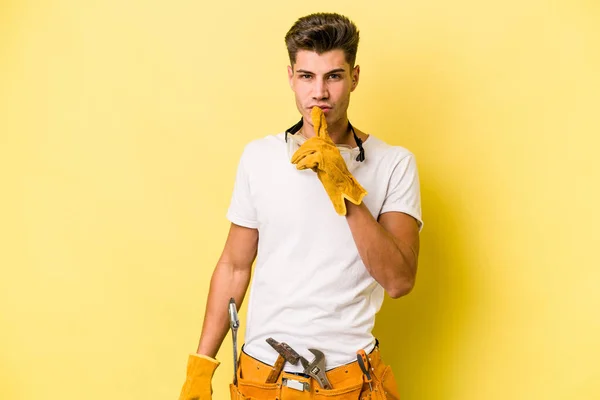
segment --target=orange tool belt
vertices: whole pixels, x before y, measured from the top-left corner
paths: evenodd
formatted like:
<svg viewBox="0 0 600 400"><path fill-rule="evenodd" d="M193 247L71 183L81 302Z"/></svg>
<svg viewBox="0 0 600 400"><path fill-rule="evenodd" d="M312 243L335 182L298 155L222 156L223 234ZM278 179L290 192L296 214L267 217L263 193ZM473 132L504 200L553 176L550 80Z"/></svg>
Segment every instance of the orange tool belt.
<svg viewBox="0 0 600 400"><path fill-rule="evenodd" d="M230 384L231 400L359 400L399 400L399 395L392 369L382 361L378 345L368 356L371 368L371 384L370 386L357 361L326 371L326 375L332 386L331 390L322 389L316 380L301 374L290 373L282 371L275 383L265 383L273 367L253 358L242 351L239 360L237 372L237 385Z"/></svg>

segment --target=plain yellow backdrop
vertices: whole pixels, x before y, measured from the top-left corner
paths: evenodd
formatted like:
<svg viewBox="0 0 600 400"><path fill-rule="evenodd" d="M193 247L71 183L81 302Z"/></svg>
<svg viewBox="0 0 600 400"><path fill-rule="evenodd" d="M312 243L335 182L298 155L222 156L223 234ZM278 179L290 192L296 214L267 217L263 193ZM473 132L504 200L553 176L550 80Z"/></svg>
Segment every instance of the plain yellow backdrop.
<svg viewBox="0 0 600 400"><path fill-rule="evenodd" d="M394 366L403 400L600 399L600 246L599 219L600 4L596 1L450 1L306 2L88 1L1 1L0 10L0 399L176 399L183 381L187 354L195 350L201 327L210 275L222 247L229 224L225 218L238 159L247 141L282 131L299 119L286 78L287 57L282 36L298 17L316 11L336 11L350 16L362 30L358 58L362 73L349 113L354 125L391 143L409 148L416 156L420 172L425 225L417 284L410 296L397 300L386 299L375 330L381 341L384 358ZM222 363L214 378L214 399L225 400L232 374L231 343L229 334L218 356ZM243 331L245 304L240 311Z"/></svg>

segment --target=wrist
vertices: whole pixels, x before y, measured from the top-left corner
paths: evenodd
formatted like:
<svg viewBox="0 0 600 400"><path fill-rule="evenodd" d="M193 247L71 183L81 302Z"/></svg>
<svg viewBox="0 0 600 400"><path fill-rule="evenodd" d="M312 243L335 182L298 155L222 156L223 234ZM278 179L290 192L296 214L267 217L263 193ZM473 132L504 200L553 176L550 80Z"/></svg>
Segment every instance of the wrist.
<svg viewBox="0 0 600 400"><path fill-rule="evenodd" d="M218 351L218 346L213 344L211 344L211 340L206 340L206 338L201 338L201 339L196 350L196 354L203 355L215 359Z"/></svg>
<svg viewBox="0 0 600 400"><path fill-rule="evenodd" d="M346 215L347 219L348 217L352 218L355 217L359 215L364 215L365 212L370 214L370 212L362 200L362 198L359 204L357 204L350 200L346 198L344 198L344 200L347 212Z"/></svg>
<svg viewBox="0 0 600 400"><path fill-rule="evenodd" d="M192 357L200 359L209 361L216 364L217 364L221 363L216 359L212 357L202 354L196 353L192 353L191 355Z"/></svg>

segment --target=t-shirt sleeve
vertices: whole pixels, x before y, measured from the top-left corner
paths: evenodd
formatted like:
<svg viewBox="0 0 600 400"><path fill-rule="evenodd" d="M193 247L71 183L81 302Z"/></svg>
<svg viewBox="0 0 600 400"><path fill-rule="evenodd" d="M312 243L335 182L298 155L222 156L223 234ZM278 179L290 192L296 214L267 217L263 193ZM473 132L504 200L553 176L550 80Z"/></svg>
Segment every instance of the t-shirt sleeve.
<svg viewBox="0 0 600 400"><path fill-rule="evenodd" d="M402 212L412 216L417 220L420 232L423 226L421 211L421 206L420 185L415 157L411 152L395 161L388 185L386 196L380 213L393 212Z"/></svg>
<svg viewBox="0 0 600 400"><path fill-rule="evenodd" d="M257 220L257 214L253 202L250 184L250 179L248 168L248 148L246 147L239 161L234 187L229 208L226 215L228 220L237 225L252 228L257 228L259 224Z"/></svg>

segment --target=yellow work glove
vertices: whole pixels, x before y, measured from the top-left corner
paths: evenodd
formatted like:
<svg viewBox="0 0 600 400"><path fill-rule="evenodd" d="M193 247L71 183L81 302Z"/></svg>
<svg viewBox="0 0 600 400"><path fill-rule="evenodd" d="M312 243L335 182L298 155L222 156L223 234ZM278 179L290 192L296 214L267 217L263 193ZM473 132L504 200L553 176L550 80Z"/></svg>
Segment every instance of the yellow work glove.
<svg viewBox="0 0 600 400"><path fill-rule="evenodd" d="M318 107L312 107L311 115L316 136L309 139L294 153L291 160L298 170L311 169L316 172L334 206L337 213L342 216L347 214L345 199L357 205L361 203L367 192L358 182L349 171L339 150L329 136L325 116L322 110Z"/></svg>
<svg viewBox="0 0 600 400"><path fill-rule="evenodd" d="M179 400L211 400L212 396L212 388L211 383L214 372L221 362L207 356L196 354L190 354L188 359L186 380L182 388Z"/></svg>

